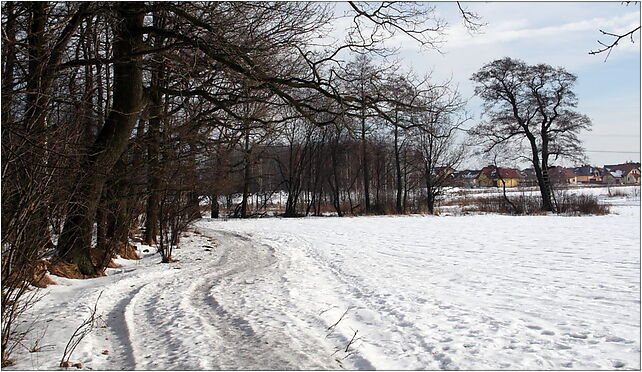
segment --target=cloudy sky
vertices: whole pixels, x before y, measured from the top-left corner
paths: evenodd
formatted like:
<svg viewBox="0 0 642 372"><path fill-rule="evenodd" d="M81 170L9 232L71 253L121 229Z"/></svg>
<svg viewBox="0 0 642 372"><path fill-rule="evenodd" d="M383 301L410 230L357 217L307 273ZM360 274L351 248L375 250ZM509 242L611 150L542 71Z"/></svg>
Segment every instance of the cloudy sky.
<svg viewBox="0 0 642 372"><path fill-rule="evenodd" d="M456 3L445 2L436 4L437 11L449 24L446 41L441 49L442 54L429 50L421 50L415 41L399 39L395 41L400 45L399 61L421 74L431 71L435 79L451 79L458 84L463 97L471 97L467 109L476 116L472 124L479 120L481 100L473 97L473 85L469 77L486 63L505 56L521 59L531 64L542 63L563 67L579 77L575 91L579 99L579 111L589 116L593 121L593 130L582 135L589 160L594 166L628 161L640 161L640 41L639 32L634 38L635 44L625 39L615 48L606 62L604 54L593 56L587 53L599 47L597 40L610 41L599 33L600 29L616 33L625 32L640 24L640 7L637 3L626 6L618 2L481 2L461 3L464 7L479 14L487 24L481 34L470 35L463 26ZM465 165L475 166L473 162Z"/></svg>

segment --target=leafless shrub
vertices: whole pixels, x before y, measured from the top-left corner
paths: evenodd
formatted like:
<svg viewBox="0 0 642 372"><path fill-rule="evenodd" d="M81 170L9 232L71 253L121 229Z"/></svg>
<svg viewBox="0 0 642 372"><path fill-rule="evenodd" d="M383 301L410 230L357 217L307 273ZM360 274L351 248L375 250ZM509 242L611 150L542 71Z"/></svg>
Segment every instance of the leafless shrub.
<svg viewBox="0 0 642 372"><path fill-rule="evenodd" d="M55 171L51 168L45 168L33 165L29 166L32 172L30 177L21 177L27 169L18 165L23 160L15 154L15 150L5 142L6 129L3 122L3 163L7 165L2 168L2 267L1 271L2 281L1 292L2 309L1 326L2 366L9 365L12 352L25 338L30 329L26 328L18 329L19 320L42 296L34 286L45 286L46 270L42 270L42 259L51 253L52 247L46 213L54 213L58 207L53 195L56 185ZM51 156L49 160L52 167L56 164L57 159Z"/></svg>
<svg viewBox="0 0 642 372"><path fill-rule="evenodd" d="M96 323L99 318L96 313L97 311L97 304L103 292L101 291L92 309L90 307L90 315L80 325L74 332L70 338L63 352L63 355L60 362L60 367L68 367L72 364L68 361L77 347L80 343L88 334L92 332L95 327Z"/></svg>
<svg viewBox="0 0 642 372"><path fill-rule="evenodd" d="M162 191L159 206L159 233L158 250L161 255L162 261L164 263L174 262L172 255L174 248L176 248L180 242L181 234L187 230L189 223L193 221L195 217L190 212L189 197L184 191L178 190L171 190L167 188Z"/></svg>
<svg viewBox="0 0 642 372"><path fill-rule="evenodd" d="M335 361L338 363L341 368L344 368L343 361L351 357L357 351L351 348L356 342L362 340L362 337L357 337L358 330L353 330L353 334L351 338L348 342L345 347L341 346L336 348L335 352L331 355L333 356L339 353L339 356L335 357Z"/></svg>
<svg viewBox="0 0 642 372"><path fill-rule="evenodd" d="M350 310L351 308L352 307L348 307L338 320L326 329L326 330L328 333L326 334L326 338L330 336L334 331L338 325L344 318Z"/></svg>
<svg viewBox="0 0 642 372"><path fill-rule="evenodd" d="M468 199L469 206L473 206L468 210L474 210L484 212L506 214L516 214L520 215L529 214L536 214L541 208L541 202L538 197L521 195L517 197L512 197L510 198L499 195L496 196L476 198L476 199Z"/></svg>
<svg viewBox="0 0 642 372"><path fill-rule="evenodd" d="M461 201L462 210L467 211L471 211L517 215L527 215L542 214L541 207L541 198L522 194L518 196L510 196L506 198L500 195L488 197L482 197L467 199L464 205ZM557 208L559 214L580 215L603 215L609 213L608 206L599 203L597 197L583 194L577 195L566 193L556 193ZM511 203L505 199L509 199Z"/></svg>
<svg viewBox="0 0 642 372"><path fill-rule="evenodd" d="M351 357L356 351L353 346L359 341L362 340L362 337L357 337L358 331L351 328L352 334L351 338L343 345L335 346L335 351L331 354L335 359L335 360L341 368L344 368L343 362L347 359ZM338 326L346 317L352 308L353 307L348 307L336 321L326 329L326 338L332 335L336 330ZM334 308L334 306L325 310L321 311L320 315Z"/></svg>
<svg viewBox="0 0 642 372"><path fill-rule="evenodd" d="M591 195L581 194L580 195L568 194L565 193L558 197L557 204L558 202L558 211L563 214L580 215L604 215L609 214L610 211L608 205L600 204L596 196Z"/></svg>

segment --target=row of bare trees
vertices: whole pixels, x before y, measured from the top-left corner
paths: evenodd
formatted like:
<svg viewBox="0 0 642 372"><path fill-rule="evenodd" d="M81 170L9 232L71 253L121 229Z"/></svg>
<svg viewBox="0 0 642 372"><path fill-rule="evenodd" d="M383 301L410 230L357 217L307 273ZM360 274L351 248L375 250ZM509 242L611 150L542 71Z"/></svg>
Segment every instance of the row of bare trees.
<svg viewBox="0 0 642 372"><path fill-rule="evenodd" d="M217 157L218 163L204 161L201 175L217 174L215 183L200 182L210 188L200 193L211 196L212 216L218 216L220 208L218 201L219 197L228 210L228 215L242 217L265 213L269 207L275 212L291 217L332 211L341 216L345 214L398 213L421 211L434 212L436 200L449 178L449 171L459 166L465 151L463 145L457 143L463 138L458 130L468 119L463 108L464 102L449 83L437 85L426 79L419 80L409 75L399 75L389 66L376 66L372 60L364 56L357 56L348 66L347 75L351 78L342 82L350 87L357 86L356 93L365 95L369 91L384 90L392 102L383 114L365 107L356 109L354 115L342 115L331 125L319 126L304 118L294 118L269 128L262 126L245 130L238 144L224 155ZM272 205L281 190L285 195L278 206ZM247 207L252 195L256 198L251 210Z"/></svg>

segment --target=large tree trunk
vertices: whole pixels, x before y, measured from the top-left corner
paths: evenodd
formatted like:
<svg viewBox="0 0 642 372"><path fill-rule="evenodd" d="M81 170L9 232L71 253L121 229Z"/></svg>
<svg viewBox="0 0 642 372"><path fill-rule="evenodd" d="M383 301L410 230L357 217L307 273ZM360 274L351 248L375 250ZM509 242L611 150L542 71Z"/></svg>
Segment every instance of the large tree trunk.
<svg viewBox="0 0 642 372"><path fill-rule="evenodd" d="M558 209L552 191L551 181L548 173L549 165L548 158L549 160L549 152L548 150L549 142L548 138L545 133L541 133L542 145L542 157L541 162L542 164L541 169L542 177L543 193L547 195L549 208L545 210L552 211L557 211Z"/></svg>
<svg viewBox="0 0 642 372"><path fill-rule="evenodd" d="M547 167L547 159L543 159L541 163L538 153L535 138L532 134L527 134L527 136L531 145L532 155L533 164L542 200L542 211L554 211L551 195L551 191L547 174L547 170L543 169L543 165Z"/></svg>
<svg viewBox="0 0 642 372"><path fill-rule="evenodd" d="M17 56L15 44L17 17L15 10L16 3L11 1L6 3L5 13L6 21L3 29L4 35L2 45L2 107L1 114L2 123L6 124L13 120L13 114L14 79ZM6 143L4 137L2 143Z"/></svg>
<svg viewBox="0 0 642 372"><path fill-rule="evenodd" d="M189 179L189 184L187 212L187 216L189 220L196 220L202 217L200 210L199 191L198 168L197 170L196 152L197 150L194 144L190 143L189 145L190 151L188 155L188 162L187 166L189 167L188 175Z"/></svg>
<svg viewBox="0 0 642 372"><path fill-rule="evenodd" d="M26 88L26 97L23 126L24 140L20 139L21 160L18 166L9 172L18 180L19 187L16 193L11 192L7 193L10 207L9 212L9 218L15 213L21 213L14 208L20 200L25 196L25 192L33 182L39 183L44 178L47 154L46 125L47 108L51 98L50 90L54 77L47 73L48 64L46 28L48 2L34 2L27 5L31 16L27 40L29 57L28 66L28 78ZM32 243L43 246L50 241L48 222L48 203L39 203L33 206L36 210L28 221L24 230L26 235L30 237Z"/></svg>
<svg viewBox="0 0 642 372"><path fill-rule="evenodd" d="M212 193L211 197L211 218L219 218L219 211L218 194L216 193Z"/></svg>
<svg viewBox="0 0 642 372"><path fill-rule="evenodd" d="M124 152L116 163L113 168L113 175L112 182L108 183L109 189L106 194L108 195L109 215L106 232L106 236L110 241L124 244L128 244L128 235L130 224L130 220L128 211L129 207L129 187L127 179L127 161L126 152Z"/></svg>
<svg viewBox="0 0 642 372"><path fill-rule="evenodd" d="M148 145L147 146L147 160L148 164L147 181L147 186L148 196L146 206L145 233L144 240L145 244L150 245L155 244L159 231L158 225L159 221L159 210L161 179L160 174L160 163L159 156L161 137L160 131L162 122L163 110L163 96L160 90L164 84L164 68L162 63L153 63L153 69L151 75L151 81L148 129L147 134ZM156 27L164 27L164 18L161 14L155 13L153 21ZM163 46L165 39L163 36L154 35L153 39L154 47L159 48Z"/></svg>
<svg viewBox="0 0 642 372"><path fill-rule="evenodd" d="M145 244L150 245L155 244L158 233L160 190L160 186L161 182L160 173L159 151L161 142L160 133L162 109L161 110L162 100L161 93L153 89L150 95L150 107L149 111L150 115L147 136L148 143L147 148L147 161L148 165L147 178L147 187L148 195L146 207L145 232ZM152 84L158 81L157 73L152 73Z"/></svg>
<svg viewBox="0 0 642 372"><path fill-rule="evenodd" d="M113 104L104 126L83 160L83 172L77 182L76 191L70 203L63 229L58 244L58 254L67 261L77 266L81 273L92 276L96 271L91 262L89 255L94 219L104 184L111 170L126 148L130 134L137 121L142 104L142 71L140 67L140 57L133 54L142 49L143 39L139 29L142 28L144 15L142 11L143 3L123 2L116 5L119 20L114 27L114 41L113 45L114 61L114 77Z"/></svg>
<svg viewBox="0 0 642 372"><path fill-rule="evenodd" d="M294 159L299 155L295 152L293 140L288 147L288 161L287 188L288 194L284 216L287 217L292 217L296 216L296 206L298 202L299 194L299 182L300 176L298 172L299 167L297 161L301 159Z"/></svg>
<svg viewBox="0 0 642 372"><path fill-rule="evenodd" d="M332 187L335 210L336 210L339 217L342 217L343 215L341 208L340 192L340 188L338 170L337 154L338 140L332 144L331 156L332 168L332 174L334 182L334 187Z"/></svg>
<svg viewBox="0 0 642 372"><path fill-rule="evenodd" d="M429 161L424 161L425 172L426 190L427 204L428 214L434 214L434 205L435 197L431 165Z"/></svg>

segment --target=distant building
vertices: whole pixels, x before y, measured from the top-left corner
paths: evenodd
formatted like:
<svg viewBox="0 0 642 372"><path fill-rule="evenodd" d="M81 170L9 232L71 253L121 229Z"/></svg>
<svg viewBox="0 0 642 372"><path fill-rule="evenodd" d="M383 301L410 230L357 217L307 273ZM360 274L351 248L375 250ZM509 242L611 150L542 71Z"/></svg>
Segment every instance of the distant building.
<svg viewBox="0 0 642 372"><path fill-rule="evenodd" d="M640 184L640 163L623 163L625 164L609 165L604 165L603 179L604 183L609 184Z"/></svg>
<svg viewBox="0 0 642 372"><path fill-rule="evenodd" d="M555 184L577 184L577 177L575 173L571 169L558 166L549 168L548 173L550 181Z"/></svg>
<svg viewBox="0 0 642 372"><path fill-rule="evenodd" d="M432 170L432 175L440 177L446 177L450 175L455 173L455 169L454 169L450 167L433 167Z"/></svg>
<svg viewBox="0 0 642 372"><path fill-rule="evenodd" d="M520 185L525 186L536 186L538 185L537 180L536 173L534 168L525 168L519 173L521 173L523 177L521 182Z"/></svg>
<svg viewBox="0 0 642 372"><path fill-rule="evenodd" d="M503 187L504 185L507 187L515 187L519 185L523 177L516 169L508 168L500 168L490 165L481 170L478 178L478 185L481 187Z"/></svg>
<svg viewBox="0 0 642 372"><path fill-rule="evenodd" d="M585 165L583 166L574 168L573 173L575 174L577 183L582 183L586 184L591 183L602 183L602 170L599 168L593 167L589 165Z"/></svg>
<svg viewBox="0 0 642 372"><path fill-rule="evenodd" d="M478 187L478 177L481 171L479 170L465 170L454 173L454 181L456 185L462 187L471 188Z"/></svg>

